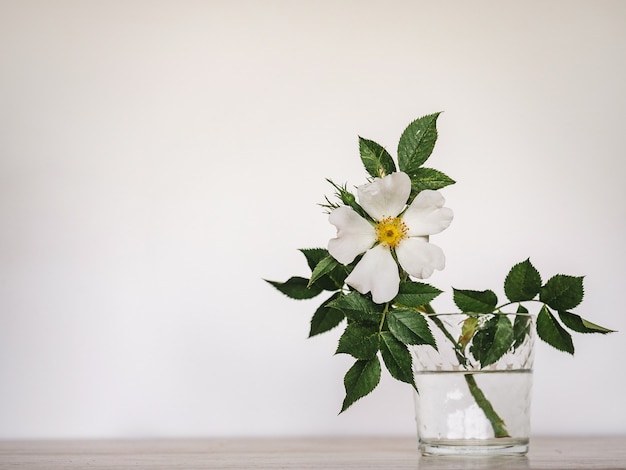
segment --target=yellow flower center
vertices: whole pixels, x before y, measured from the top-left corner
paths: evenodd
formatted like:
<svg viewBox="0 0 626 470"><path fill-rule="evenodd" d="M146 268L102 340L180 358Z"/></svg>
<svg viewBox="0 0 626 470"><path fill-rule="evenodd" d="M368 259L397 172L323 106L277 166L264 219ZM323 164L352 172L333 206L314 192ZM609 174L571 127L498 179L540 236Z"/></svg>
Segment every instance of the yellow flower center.
<svg viewBox="0 0 626 470"><path fill-rule="evenodd" d="M394 248L399 244L401 240L407 237L408 229L404 222L398 217L387 217L382 219L375 228L377 236L377 240L380 244Z"/></svg>

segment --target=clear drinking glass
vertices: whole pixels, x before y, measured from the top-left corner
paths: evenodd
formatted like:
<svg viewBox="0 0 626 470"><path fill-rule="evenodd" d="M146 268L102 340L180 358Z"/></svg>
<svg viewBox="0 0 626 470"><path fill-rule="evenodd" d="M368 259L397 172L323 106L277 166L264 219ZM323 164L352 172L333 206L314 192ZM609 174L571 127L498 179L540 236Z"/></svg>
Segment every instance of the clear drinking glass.
<svg viewBox="0 0 626 470"><path fill-rule="evenodd" d="M530 431L530 414L533 358L534 354L534 320L529 314L433 314L427 315L432 332L437 342L438 349L423 345L413 347L415 381L418 391L415 395L416 417L420 451L425 455L468 454L495 454L502 455L525 454L528 450Z"/></svg>

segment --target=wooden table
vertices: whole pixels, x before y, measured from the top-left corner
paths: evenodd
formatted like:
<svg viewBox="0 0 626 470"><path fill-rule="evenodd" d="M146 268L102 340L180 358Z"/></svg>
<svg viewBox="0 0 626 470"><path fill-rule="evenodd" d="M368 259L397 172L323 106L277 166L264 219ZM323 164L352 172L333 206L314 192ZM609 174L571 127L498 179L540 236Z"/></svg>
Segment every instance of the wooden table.
<svg viewBox="0 0 626 470"><path fill-rule="evenodd" d="M446 470L511 469L626 469L626 436L614 437L535 437L531 439L531 449L527 457L420 457L416 448L416 438L371 438L215 439L111 441L0 441L0 469L44 469L48 470L67 469L256 469L414 469Z"/></svg>

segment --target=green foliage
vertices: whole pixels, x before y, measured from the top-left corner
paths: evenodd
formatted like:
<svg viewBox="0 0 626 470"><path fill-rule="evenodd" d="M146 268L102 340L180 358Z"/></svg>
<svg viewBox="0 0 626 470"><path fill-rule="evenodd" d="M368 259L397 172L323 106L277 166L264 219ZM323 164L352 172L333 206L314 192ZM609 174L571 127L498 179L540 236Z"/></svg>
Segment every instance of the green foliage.
<svg viewBox="0 0 626 470"><path fill-rule="evenodd" d="M362 295L355 291L348 294L340 296L328 304L329 307L337 309L343 312L347 318L353 321L367 323L372 323L376 325L380 324L382 313L382 306L374 303L367 297Z"/></svg>
<svg viewBox="0 0 626 470"><path fill-rule="evenodd" d="M311 277L306 287L310 287L314 284L323 289L323 290L334 291L341 289L348 274L348 268L342 265L332 258L326 249L318 248L311 248L309 249L300 249L307 261L307 263L312 272Z"/></svg>
<svg viewBox="0 0 626 470"><path fill-rule="evenodd" d="M561 320L566 327L574 331L581 333L594 333L607 334L615 331L598 325L586 320L578 315L568 312L557 312Z"/></svg>
<svg viewBox="0 0 626 470"><path fill-rule="evenodd" d="M379 350L380 336L377 325L368 324L350 323L346 328L340 339L336 353L346 353L351 355L357 359L369 360L375 356Z"/></svg>
<svg viewBox="0 0 626 470"><path fill-rule="evenodd" d="M339 266L339 262L332 257L333 256L328 255L321 260L317 264L313 270L311 277L309 281L308 287L318 280L323 276L329 274L338 266Z"/></svg>
<svg viewBox="0 0 626 470"><path fill-rule="evenodd" d="M411 183L413 191L417 193L425 189L432 190L437 190L453 184L455 183L455 181L440 171L429 168L420 167L410 174Z"/></svg>
<svg viewBox="0 0 626 470"><path fill-rule="evenodd" d="M513 266L505 279L504 289L507 297L511 302L528 301L533 299L539 292L541 288L541 278L538 271L531 263L529 259L524 261Z"/></svg>
<svg viewBox="0 0 626 470"><path fill-rule="evenodd" d="M537 316L537 332L539 337L544 341L558 350L574 354L574 348L571 335L563 328L550 311L547 306L544 305Z"/></svg>
<svg viewBox="0 0 626 470"><path fill-rule="evenodd" d="M335 293L316 310L311 320L309 337L311 337L323 333L332 329L339 325L345 317L342 311L326 306L340 295L339 293Z"/></svg>
<svg viewBox="0 0 626 470"><path fill-rule="evenodd" d="M301 249L299 250L305 257L308 265L311 271L313 271L319 262L326 257L329 256L329 252L325 249L321 248L308 248L306 249Z"/></svg>
<svg viewBox="0 0 626 470"><path fill-rule="evenodd" d="M583 277L577 277L559 274L549 279L545 285L541 288L540 295L540 301L546 304L556 311L567 311L579 305L583 298L584 293L583 284Z"/></svg>
<svg viewBox="0 0 626 470"><path fill-rule="evenodd" d="M428 344L436 348L436 343L429 326L424 316L415 310L404 308L396 308L388 313L387 318L387 322L389 330L398 340L405 344L410 345Z"/></svg>
<svg viewBox="0 0 626 470"><path fill-rule="evenodd" d="M361 159L368 173L373 177L382 177L396 171L395 164L391 156L384 147L373 141L359 137L359 146Z"/></svg>
<svg viewBox="0 0 626 470"><path fill-rule="evenodd" d="M514 340L513 326L507 315L499 314L494 315L475 333L470 351L477 360L480 361L482 367L485 367L496 362L511 348Z"/></svg>
<svg viewBox="0 0 626 470"><path fill-rule="evenodd" d="M290 278L286 281L281 283L276 281L265 280L285 295L293 299L300 300L309 299L314 297L321 293L323 289L319 286L315 285L308 287L309 281L308 279L301 277L295 276Z"/></svg>
<svg viewBox="0 0 626 470"><path fill-rule="evenodd" d="M386 367L392 376L396 379L403 382L411 384L415 388L412 369L412 360L411 355L405 344L400 341L393 335L390 332L386 331L380 334L381 341L380 346L381 354Z"/></svg>
<svg viewBox="0 0 626 470"><path fill-rule="evenodd" d="M514 339L514 343L513 347L516 349L521 346L531 331L532 323L531 317L528 315L528 310L520 304L517 311L521 315L516 315L513 326Z"/></svg>
<svg viewBox="0 0 626 470"><path fill-rule="evenodd" d="M538 302L542 304L536 322L536 328L539 338L559 350L573 354L574 348L571 336L567 329L582 333L595 333L606 334L614 331L583 319L578 315L567 311L581 304L584 293L582 277L557 274L551 278L542 286L541 275L528 259L514 265L505 278L504 286L505 294L510 302ZM531 316L526 315L517 315L512 328L512 344L509 340L508 325L502 324L503 330L494 329L493 319L488 321L483 328L473 330L465 328L459 342L461 347L468 343L473 334L474 339L472 351L483 367L494 362L495 357L505 353L504 346L518 348L530 333L532 324ZM454 289L454 301L463 312L485 314L499 311L496 295L491 291L471 291ZM519 303L517 313L528 314L528 309ZM558 311L560 323L549 308Z"/></svg>
<svg viewBox="0 0 626 470"><path fill-rule="evenodd" d="M376 388L380 380L381 372L380 362L375 355L372 359L366 360L357 360L355 364L348 370L344 378L344 384L346 395L340 413L342 413L356 401L361 398L367 395Z"/></svg>
<svg viewBox="0 0 626 470"><path fill-rule="evenodd" d="M429 158L434 148L437 137L436 121L440 113L435 113L417 119L410 123L401 135L398 146L398 162L400 170L406 173L410 176Z"/></svg>
<svg viewBox="0 0 626 470"><path fill-rule="evenodd" d="M496 309L497 301L497 296L493 291L489 290L480 291L453 289L453 299L458 308L463 312L470 313L491 313Z"/></svg>
<svg viewBox="0 0 626 470"><path fill-rule="evenodd" d="M399 292L395 299L395 304L417 308L428 304L438 296L442 291L428 284L410 281L401 282L399 286Z"/></svg>
<svg viewBox="0 0 626 470"><path fill-rule="evenodd" d="M334 329L347 317L348 323L340 338L336 353L346 353L358 360L345 376L346 395L343 405L342 412L376 387L380 379L381 366L378 357L379 352L387 369L393 377L414 386L410 345L437 345L425 317L432 311L430 304L442 291L426 283L407 280L400 283L397 297L387 306L374 303L369 296L353 291L343 293L345 278L353 267L340 265L324 248L301 249L311 271L311 279L295 276L284 282L266 281L292 299L307 299L317 296L324 290L334 291L333 295L321 304L312 316L309 337ZM509 303L518 303L517 315L512 323L506 315L500 313L495 292L491 290L473 290L453 289L453 300L461 311L472 314L464 322L458 343L453 341L460 357L464 357L467 345L471 345L470 352L483 368L495 363L506 353L521 346L531 332L532 320L523 302L540 302L542 306L536 320L536 328L539 338L559 350L573 354L574 347L571 335L566 328L576 332L606 334L614 331L591 322L568 310L578 305L583 297L583 278L559 274L552 277L542 286L541 275L527 258L512 267L504 280L504 290ZM558 311L560 323L550 309ZM445 328L441 322L435 322L438 328ZM488 408L488 401L483 405Z"/></svg>

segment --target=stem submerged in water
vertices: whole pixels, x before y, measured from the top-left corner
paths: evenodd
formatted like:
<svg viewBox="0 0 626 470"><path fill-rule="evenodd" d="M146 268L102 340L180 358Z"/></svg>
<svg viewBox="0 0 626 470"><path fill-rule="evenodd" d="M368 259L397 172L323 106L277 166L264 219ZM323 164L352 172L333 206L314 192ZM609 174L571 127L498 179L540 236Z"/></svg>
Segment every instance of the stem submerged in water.
<svg viewBox="0 0 626 470"><path fill-rule="evenodd" d="M477 383L473 374L466 374L465 379L472 396L489 421L494 432L494 437L499 438L510 437L507 430L503 419L497 413ZM467 369L467 359L463 352L463 349L446 328L441 320L435 316L430 318L452 344L454 347L457 358L462 366ZM428 315L435 315L435 311L430 304L426 304L423 310Z"/></svg>
<svg viewBox="0 0 626 470"><path fill-rule="evenodd" d="M471 394L480 408L484 412L492 427L496 438L510 437L507 430L504 422L494 409L490 401L486 397L478 385L473 374L466 374L465 379Z"/></svg>

